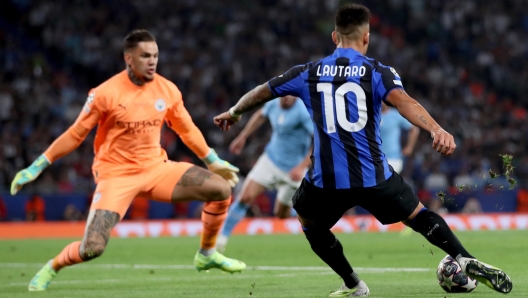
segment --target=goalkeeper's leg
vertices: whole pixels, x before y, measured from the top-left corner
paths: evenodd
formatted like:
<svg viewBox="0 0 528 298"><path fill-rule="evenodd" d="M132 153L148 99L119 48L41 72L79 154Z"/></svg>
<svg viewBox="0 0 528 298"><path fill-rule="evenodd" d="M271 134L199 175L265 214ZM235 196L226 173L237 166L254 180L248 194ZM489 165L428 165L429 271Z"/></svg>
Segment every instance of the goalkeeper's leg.
<svg viewBox="0 0 528 298"><path fill-rule="evenodd" d="M125 214L132 201L140 191L142 186L141 181L137 176L117 176L110 178L102 179L98 182L88 217L84 236L82 241L72 242L63 249L61 253L47 263L43 267L30 282L29 287L29 291L41 291L46 290L51 281L62 268L93 259L102 255L108 243L112 229L120 220Z"/></svg>
<svg viewBox="0 0 528 298"><path fill-rule="evenodd" d="M116 212L105 210L90 210L86 231L82 241L76 241L69 244L53 259L46 263L37 273L30 282L28 287L29 291L43 291L47 289L51 281L62 268L93 259L102 255L108 242L112 228L120 221L120 215Z"/></svg>
<svg viewBox="0 0 528 298"><path fill-rule="evenodd" d="M149 186L145 188L153 199L164 201L170 201L174 203L192 200L198 200L204 202L202 214L203 229L201 237L200 248L195 257L195 265L198 270L206 270L212 268L216 268L230 272L237 272L243 270L246 266L243 262L225 257L216 251L215 247L218 234L226 218L231 196L231 186L224 178L201 167L186 163L176 162L167 162L160 166L150 170L147 174Z"/></svg>

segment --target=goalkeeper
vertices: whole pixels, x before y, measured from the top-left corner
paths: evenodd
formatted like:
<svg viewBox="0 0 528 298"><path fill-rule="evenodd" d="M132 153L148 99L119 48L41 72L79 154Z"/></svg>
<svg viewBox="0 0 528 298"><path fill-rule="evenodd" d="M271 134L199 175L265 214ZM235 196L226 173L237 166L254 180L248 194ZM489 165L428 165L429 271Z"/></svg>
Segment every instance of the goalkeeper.
<svg viewBox="0 0 528 298"><path fill-rule="evenodd" d="M243 271L246 266L243 262L227 258L215 250L216 238L226 217L231 195L231 189L238 181L237 168L219 158L213 149L209 148L202 134L193 122L183 103L181 93L174 84L156 73L158 58L158 48L154 37L147 30L134 30L125 38L123 46L126 69L90 91L85 105L75 123L51 144L49 148L29 167L16 174L11 186L11 193L15 194L26 184L34 180L48 165L76 149L93 128L98 125L94 143L95 155L92 170L97 185L91 206L83 239L69 244L54 258L49 261L35 276L29 284L29 291L44 291L60 269L99 257L107 246L112 228L123 218L134 197L140 196L171 203L192 200L197 200L205 202L202 214L203 230L200 250L195 254L194 264L199 271L217 268L229 272ZM164 122L178 134L187 147L205 162L209 170L189 163L168 161L166 152L160 147L160 134Z"/></svg>

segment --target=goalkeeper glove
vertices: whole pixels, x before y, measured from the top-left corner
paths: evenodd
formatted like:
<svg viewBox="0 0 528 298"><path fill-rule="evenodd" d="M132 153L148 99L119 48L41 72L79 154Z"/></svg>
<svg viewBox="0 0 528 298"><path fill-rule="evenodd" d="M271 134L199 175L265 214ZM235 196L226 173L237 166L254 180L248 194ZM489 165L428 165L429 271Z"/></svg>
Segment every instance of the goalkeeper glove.
<svg viewBox="0 0 528 298"><path fill-rule="evenodd" d="M209 153L206 157L202 159L206 164L210 171L219 175L225 179L229 183L232 188L238 183L239 179L236 173L238 173L239 169L228 162L220 159L214 149L211 148Z"/></svg>
<svg viewBox="0 0 528 298"><path fill-rule="evenodd" d="M43 154L37 158L29 167L18 172L12 182L10 191L11 195L15 195L24 185L36 179L44 169L51 164Z"/></svg>

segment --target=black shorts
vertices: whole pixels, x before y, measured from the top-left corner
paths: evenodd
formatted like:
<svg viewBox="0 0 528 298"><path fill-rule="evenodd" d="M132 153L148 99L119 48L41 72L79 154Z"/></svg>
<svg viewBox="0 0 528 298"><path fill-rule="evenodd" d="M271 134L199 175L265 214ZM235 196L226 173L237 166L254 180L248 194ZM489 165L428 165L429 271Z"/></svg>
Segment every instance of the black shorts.
<svg viewBox="0 0 528 298"><path fill-rule="evenodd" d="M378 220L384 225L398 222L407 219L414 211L419 204L419 200L409 185L405 183L400 175L394 172L392 176L387 180L373 187L365 188L337 189L326 189L317 187L303 179L301 185L293 196L293 207L302 217L314 221L319 227L330 228L341 218L346 211L355 206L360 206L369 211Z"/></svg>

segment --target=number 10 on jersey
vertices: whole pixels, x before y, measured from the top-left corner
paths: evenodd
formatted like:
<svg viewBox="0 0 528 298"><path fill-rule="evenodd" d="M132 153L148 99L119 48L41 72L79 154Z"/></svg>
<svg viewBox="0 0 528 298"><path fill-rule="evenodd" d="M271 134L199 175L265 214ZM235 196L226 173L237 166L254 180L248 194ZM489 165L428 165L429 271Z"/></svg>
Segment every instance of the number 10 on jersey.
<svg viewBox="0 0 528 298"><path fill-rule="evenodd" d="M352 82L347 82L335 90L335 98L333 94L333 83L317 83L317 91L323 93L324 111L327 133L335 133L336 131L334 112L334 103L338 123L341 128L349 132L357 132L363 129L367 122L368 118L366 102L366 94L359 84ZM358 120L352 123L347 118L346 114L345 95L350 92L354 93L357 103L355 106L357 108ZM349 103L349 109L350 107L352 103Z"/></svg>

